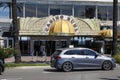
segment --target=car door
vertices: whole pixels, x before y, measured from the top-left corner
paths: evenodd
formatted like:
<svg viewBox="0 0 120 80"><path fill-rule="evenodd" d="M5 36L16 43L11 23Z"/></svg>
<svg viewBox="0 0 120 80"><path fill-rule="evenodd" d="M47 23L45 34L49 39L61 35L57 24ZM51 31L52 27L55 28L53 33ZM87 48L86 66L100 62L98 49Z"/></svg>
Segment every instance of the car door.
<svg viewBox="0 0 120 80"><path fill-rule="evenodd" d="M65 56L67 56L67 59L65 60L72 62L72 63L74 67L74 68L78 68L80 65L83 57L81 55L77 55L80 53L80 50L74 49L76 50L70 50L64 53Z"/></svg>
<svg viewBox="0 0 120 80"><path fill-rule="evenodd" d="M84 53L84 59L85 57L84 62L84 67L87 68L95 68L100 67L100 64L102 60L98 59L99 54L98 56L97 52L93 51L94 50L85 49L81 51Z"/></svg>

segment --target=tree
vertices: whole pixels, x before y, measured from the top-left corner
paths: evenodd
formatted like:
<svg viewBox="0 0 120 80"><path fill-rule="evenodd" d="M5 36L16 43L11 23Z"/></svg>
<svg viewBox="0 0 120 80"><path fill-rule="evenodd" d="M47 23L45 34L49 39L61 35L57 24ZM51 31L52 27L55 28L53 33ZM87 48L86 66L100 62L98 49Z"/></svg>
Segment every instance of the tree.
<svg viewBox="0 0 120 80"><path fill-rule="evenodd" d="M21 57L20 48L18 36L20 35L18 33L19 31L17 23L17 9L16 0L12 0L12 12L13 26L13 32L14 44L14 48L17 52L15 55L15 62L17 63L21 62Z"/></svg>
<svg viewBox="0 0 120 80"><path fill-rule="evenodd" d="M118 13L118 0L113 0L113 51L112 49L113 53L112 51L112 56L115 56L117 53L117 27Z"/></svg>

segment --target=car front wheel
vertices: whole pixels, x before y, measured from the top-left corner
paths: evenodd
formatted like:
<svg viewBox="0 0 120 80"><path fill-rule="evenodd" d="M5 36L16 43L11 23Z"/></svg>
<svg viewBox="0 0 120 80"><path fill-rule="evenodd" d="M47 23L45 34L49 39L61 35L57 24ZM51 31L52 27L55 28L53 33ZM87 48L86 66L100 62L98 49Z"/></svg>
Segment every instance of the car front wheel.
<svg viewBox="0 0 120 80"><path fill-rule="evenodd" d="M73 66L71 62L65 62L62 67L62 69L66 72L68 72L72 70L73 68Z"/></svg>
<svg viewBox="0 0 120 80"><path fill-rule="evenodd" d="M112 63L109 61L104 61L103 66L102 64L102 69L107 70L111 70L112 68Z"/></svg>

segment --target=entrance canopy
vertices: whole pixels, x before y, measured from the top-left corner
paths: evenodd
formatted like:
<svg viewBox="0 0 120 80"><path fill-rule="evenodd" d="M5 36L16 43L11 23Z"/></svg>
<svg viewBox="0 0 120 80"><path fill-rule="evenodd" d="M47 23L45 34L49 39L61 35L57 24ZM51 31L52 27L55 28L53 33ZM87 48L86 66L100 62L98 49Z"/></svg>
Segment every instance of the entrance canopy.
<svg viewBox="0 0 120 80"><path fill-rule="evenodd" d="M80 36L80 35L84 36L85 35L89 36L90 34L90 36L95 35L99 35L100 27L100 21L97 19L86 19L76 18L72 16L62 15L58 15L54 16L50 16L41 18L30 17L24 18L19 18L18 20L20 29L19 31L19 35L22 36L47 36L51 35L58 36L71 36L75 35Z"/></svg>
<svg viewBox="0 0 120 80"><path fill-rule="evenodd" d="M75 34L75 30L74 27L69 21L61 19L62 20L55 21L55 22L51 24L49 32L50 35L74 35Z"/></svg>

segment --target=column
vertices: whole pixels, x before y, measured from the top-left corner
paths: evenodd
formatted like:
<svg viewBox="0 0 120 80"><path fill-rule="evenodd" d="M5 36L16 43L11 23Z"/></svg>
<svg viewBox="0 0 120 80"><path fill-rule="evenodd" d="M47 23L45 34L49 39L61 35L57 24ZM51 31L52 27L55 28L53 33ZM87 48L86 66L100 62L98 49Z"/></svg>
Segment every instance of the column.
<svg viewBox="0 0 120 80"><path fill-rule="evenodd" d="M32 55L33 57L34 51L34 42L32 38L30 38L30 55Z"/></svg>

